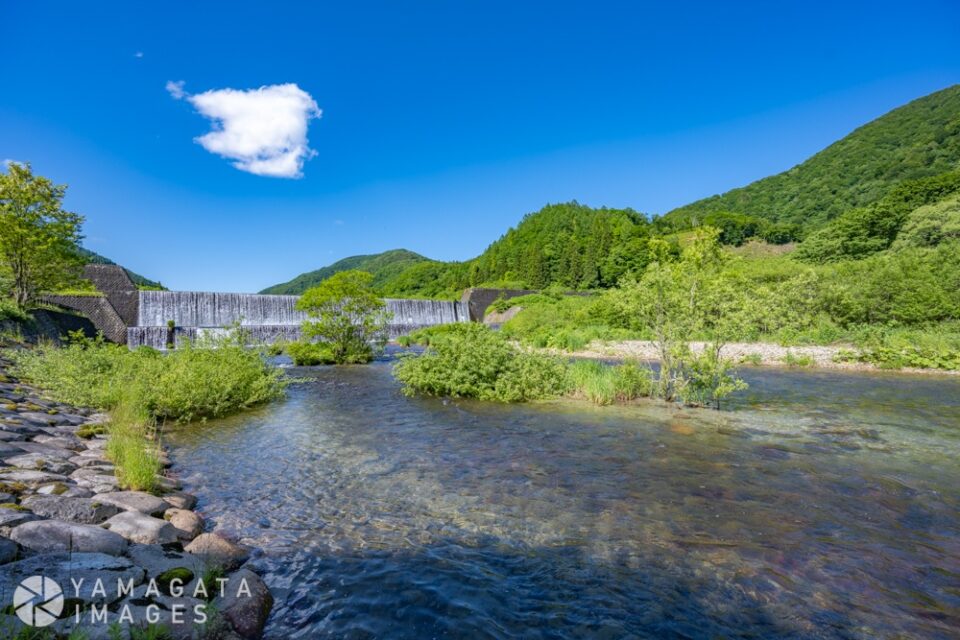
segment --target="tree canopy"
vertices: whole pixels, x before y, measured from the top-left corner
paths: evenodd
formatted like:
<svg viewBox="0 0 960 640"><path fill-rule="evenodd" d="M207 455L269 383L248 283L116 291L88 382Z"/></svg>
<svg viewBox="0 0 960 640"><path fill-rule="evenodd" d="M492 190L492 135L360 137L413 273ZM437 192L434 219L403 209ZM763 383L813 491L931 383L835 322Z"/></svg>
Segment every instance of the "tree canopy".
<svg viewBox="0 0 960 640"><path fill-rule="evenodd" d="M338 364L368 362L385 343L387 338L386 330L390 315L383 300L375 293L371 285L374 276L366 272L351 270L337 273L304 293L297 302L297 308L307 312L310 319L303 323L304 338L317 338L328 347L333 361Z"/></svg>
<svg viewBox="0 0 960 640"><path fill-rule="evenodd" d="M61 205L67 186L53 184L49 179L34 175L29 164L9 163L6 174L0 174L0 258L7 281L3 286L20 307L33 301L40 292L68 286L79 279L83 260L76 246L81 237L82 216L64 210Z"/></svg>

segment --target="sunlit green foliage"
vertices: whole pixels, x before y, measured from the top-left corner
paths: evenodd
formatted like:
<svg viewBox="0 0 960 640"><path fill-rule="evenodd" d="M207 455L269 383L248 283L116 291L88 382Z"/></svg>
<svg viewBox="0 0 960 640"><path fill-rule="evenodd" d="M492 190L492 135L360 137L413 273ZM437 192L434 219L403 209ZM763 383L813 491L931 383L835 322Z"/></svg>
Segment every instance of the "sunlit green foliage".
<svg viewBox="0 0 960 640"><path fill-rule="evenodd" d="M328 347L333 362L339 364L369 362L383 347L387 338L387 325L390 315L383 300L376 294L372 287L373 275L362 271L341 271L304 293L297 302L297 308L307 312L310 319L304 322L302 331L304 340L318 339Z"/></svg>
<svg viewBox="0 0 960 640"><path fill-rule="evenodd" d="M919 207L910 213L899 232L893 246L893 250L914 247L934 247L945 242L960 241L960 196L955 195L929 205Z"/></svg>
<svg viewBox="0 0 960 640"><path fill-rule="evenodd" d="M557 292L513 298L503 303L522 307L523 311L502 325L501 330L507 337L519 340L531 346L570 350L577 350L586 347L593 340L611 340L635 337L634 331L610 327L596 311L598 296L565 295Z"/></svg>
<svg viewBox="0 0 960 640"><path fill-rule="evenodd" d="M502 335L476 323L459 323L450 325L442 337L435 337L424 354L404 356L394 369L394 375L403 384L404 392L410 395L419 394L438 396L466 397L505 402L520 402L557 396L565 392L565 372L563 363L550 357L524 352L511 345Z"/></svg>
<svg viewBox="0 0 960 640"><path fill-rule="evenodd" d="M9 163L6 173L0 173L0 266L4 275L5 295L9 295L18 306L22 307L34 301L40 292L64 287L77 282L83 262L77 249L83 219L80 215L66 211L61 206L67 187L53 184L49 179L34 175L29 164Z"/></svg>
<svg viewBox="0 0 960 640"><path fill-rule="evenodd" d="M157 420L182 422L223 416L282 396L285 384L282 372L266 364L259 352L245 348L243 336L234 334L196 345L187 343L175 351L164 354L145 347L131 351L124 346L108 343L101 338L92 341L76 333L65 347L42 345L36 348L12 353L19 376L37 385L56 400L76 405L112 409L133 397L137 408L144 410L149 417Z"/></svg>
<svg viewBox="0 0 960 640"><path fill-rule="evenodd" d="M829 262L863 258L885 250L894 243L900 230L914 210L936 202L960 191L960 170L932 177L905 182L894 189L884 198L870 206L849 210L824 227L811 234L798 248L795 257L808 262Z"/></svg>
<svg viewBox="0 0 960 640"><path fill-rule="evenodd" d="M296 341L288 343L285 347L285 351L297 366L311 366L336 363L330 346L324 343L316 342Z"/></svg>
<svg viewBox="0 0 960 640"><path fill-rule="evenodd" d="M105 342L101 337L91 341L77 331L65 347L44 346L12 353L18 375L36 385L58 401L110 410L107 452L114 463L119 482L125 488L148 491L154 490L160 467L156 434L158 421L182 422L223 416L282 396L286 384L281 371L266 364L258 352L244 347L245 338L237 333L199 345L186 344L178 350L165 355L148 348L130 351L126 347Z"/></svg>

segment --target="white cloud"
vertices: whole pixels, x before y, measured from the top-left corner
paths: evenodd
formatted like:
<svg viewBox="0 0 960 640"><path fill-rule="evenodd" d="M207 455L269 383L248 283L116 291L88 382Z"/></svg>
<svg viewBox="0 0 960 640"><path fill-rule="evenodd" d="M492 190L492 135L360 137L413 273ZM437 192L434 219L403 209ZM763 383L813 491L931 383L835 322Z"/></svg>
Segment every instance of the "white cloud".
<svg viewBox="0 0 960 640"><path fill-rule="evenodd" d="M186 96L183 86L184 88L185 81L167 81L165 88L166 90L174 99L179 100Z"/></svg>
<svg viewBox="0 0 960 640"><path fill-rule="evenodd" d="M250 90L220 89L192 95L184 92L182 82L167 82L167 90L176 99L185 98L202 114L213 121L213 131L196 138L196 142L210 152L231 160L237 169L258 175L289 178L301 177L304 162L316 154L308 145L307 132L309 120L320 117L322 112L312 97L293 83L268 86Z"/></svg>

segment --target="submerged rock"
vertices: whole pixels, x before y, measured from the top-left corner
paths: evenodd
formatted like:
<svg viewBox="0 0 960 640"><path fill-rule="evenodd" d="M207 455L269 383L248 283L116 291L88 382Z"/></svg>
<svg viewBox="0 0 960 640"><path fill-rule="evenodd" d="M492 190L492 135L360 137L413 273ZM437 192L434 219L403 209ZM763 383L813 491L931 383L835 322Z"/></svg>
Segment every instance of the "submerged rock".
<svg viewBox="0 0 960 640"><path fill-rule="evenodd" d="M273 605L273 599L268 588L258 575L247 569L242 569L229 575L224 596L214 599L214 607L228 622L240 637L249 640L260 638L265 624Z"/></svg>
<svg viewBox="0 0 960 640"><path fill-rule="evenodd" d="M203 533L185 547L185 551L201 558L210 563L224 568L229 571L237 568L249 558L249 551L245 548L233 543L214 533Z"/></svg>
<svg viewBox="0 0 960 640"><path fill-rule="evenodd" d="M179 491L164 494L163 499L173 507L180 509L191 510L196 506L197 500L195 496Z"/></svg>
<svg viewBox="0 0 960 640"><path fill-rule="evenodd" d="M191 540L197 537L203 531L203 519L195 512L183 509L171 508L165 512L164 517L177 531L179 537L183 540Z"/></svg>

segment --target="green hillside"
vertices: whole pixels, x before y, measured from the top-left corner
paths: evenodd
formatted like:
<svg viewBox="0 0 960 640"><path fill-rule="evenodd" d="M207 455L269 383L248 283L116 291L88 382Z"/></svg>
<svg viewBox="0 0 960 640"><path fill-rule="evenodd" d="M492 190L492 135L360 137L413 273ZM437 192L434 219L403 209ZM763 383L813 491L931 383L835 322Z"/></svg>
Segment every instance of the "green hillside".
<svg viewBox="0 0 960 640"><path fill-rule="evenodd" d="M140 288L159 289L166 289L160 282L151 280L125 268L125 270L133 282ZM79 251L86 259L88 263L115 265L115 262L88 249L79 246Z"/></svg>
<svg viewBox="0 0 960 640"><path fill-rule="evenodd" d="M392 295L433 296L451 297L466 287L488 285L543 288L553 285L574 289L587 289L613 285L626 271L641 269L649 261L646 240L650 233L650 225L644 216L630 209L596 209L572 202L549 205L524 217L519 224L490 245L480 256L465 262L455 263L431 262L417 265L383 283L382 289Z"/></svg>
<svg viewBox="0 0 960 640"><path fill-rule="evenodd" d="M502 286L543 289L554 285L567 289L613 288L626 273L640 275L658 251L678 255L681 242L690 230L703 224L719 228L721 243L734 246L757 240L780 245L794 243L805 237L794 257L809 264L861 259L891 248L904 224L911 230L912 240L901 239L897 246L935 246L928 238L955 238L955 200L937 204L960 190L960 91L960 84L911 102L863 126L791 170L683 207L653 221L631 209L592 208L575 202L548 205L527 215L477 257L461 262L436 262L402 249L371 256L354 256L262 291L266 293L300 293L340 270L360 269L374 274L377 289L386 296L453 298L470 286Z"/></svg>
<svg viewBox="0 0 960 640"><path fill-rule="evenodd" d="M374 285L379 287L389 279L396 276L409 267L429 260L417 253L404 249L396 249L377 254L352 256L311 272L304 273L287 282L271 286L259 292L265 294L279 294L298 295L338 272L350 270L360 270L374 274Z"/></svg>
<svg viewBox="0 0 960 640"><path fill-rule="evenodd" d="M844 212L879 200L901 181L931 176L960 167L960 85L955 85L906 104L865 125L788 171L756 181L747 186L689 204L669 212L665 217L668 222L678 227L695 225L711 212L727 211L755 216L771 221L801 224L810 229L815 229Z"/></svg>

